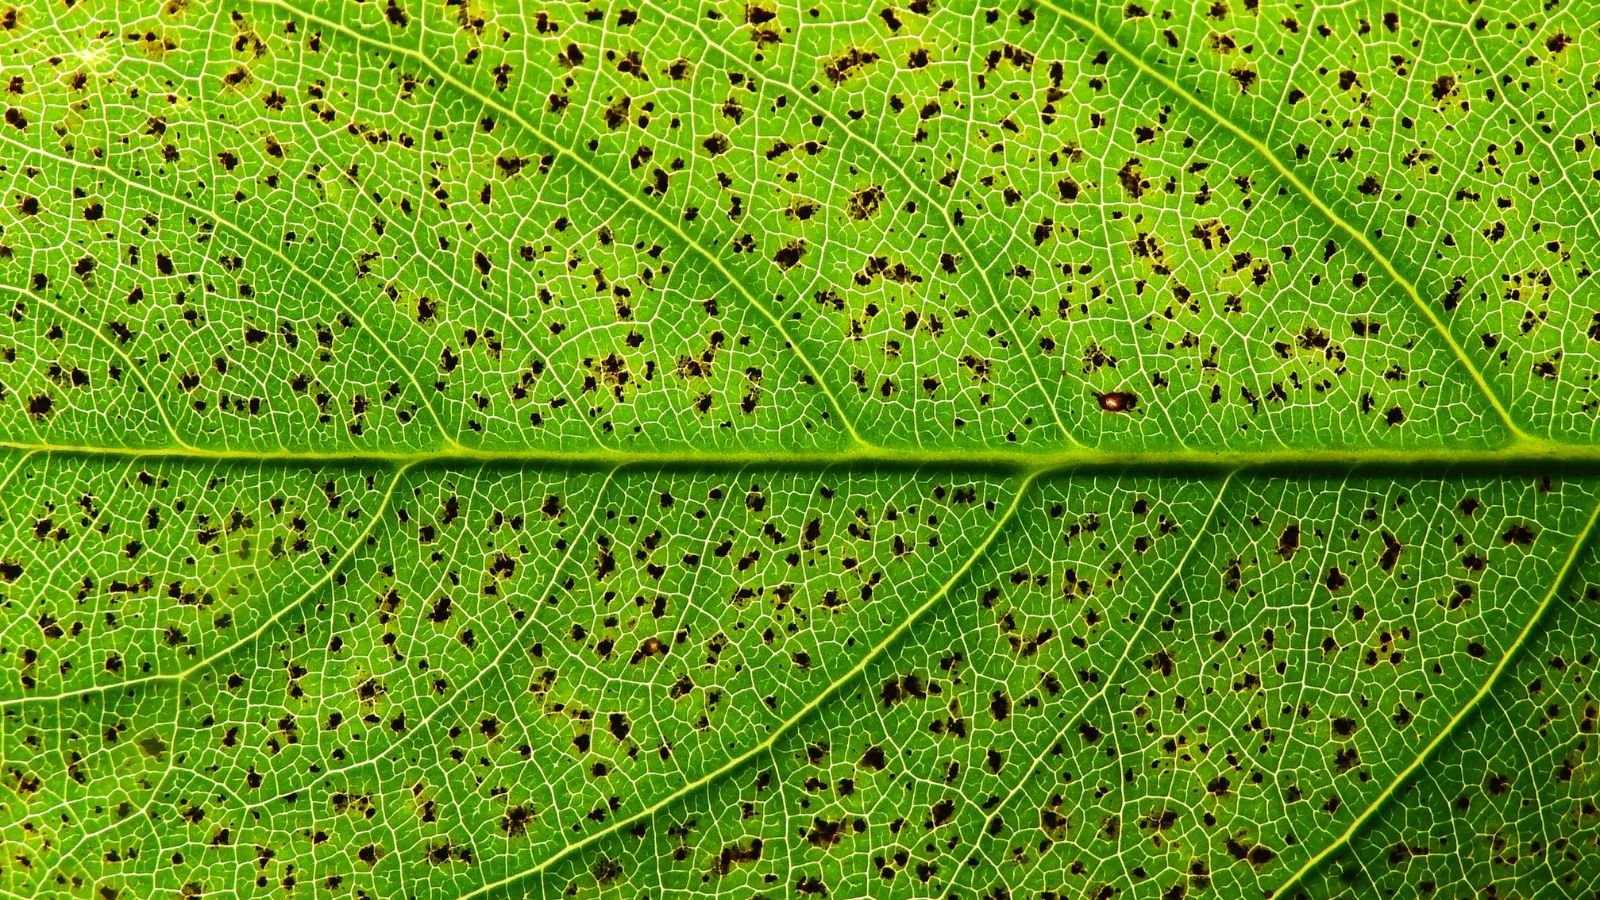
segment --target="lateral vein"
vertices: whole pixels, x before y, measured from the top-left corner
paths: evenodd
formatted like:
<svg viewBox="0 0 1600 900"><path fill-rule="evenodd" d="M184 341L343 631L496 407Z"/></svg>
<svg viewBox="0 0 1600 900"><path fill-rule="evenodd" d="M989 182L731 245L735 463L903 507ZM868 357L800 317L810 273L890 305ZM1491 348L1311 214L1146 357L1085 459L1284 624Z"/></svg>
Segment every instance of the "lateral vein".
<svg viewBox="0 0 1600 900"><path fill-rule="evenodd" d="M1390 259L1362 232L1336 212L1263 142L1121 43L1094 20L1066 8L1052 0L1044 0L1042 5L1081 29L1125 59L1141 72L1218 124L1262 158L1304 198L1328 222L1354 239L1363 249L1407 295L1445 343L1500 419L1511 436L1518 441L1535 441L1511 415L1482 373L1431 306L1423 300L1415 283L1401 274Z"/></svg>
<svg viewBox="0 0 1600 900"><path fill-rule="evenodd" d="M1330 857L1347 846L1354 837L1414 776L1446 740L1454 736L1461 725L1472 716L1520 654L1577 567L1577 561L1588 546L1596 525L1600 520L1600 502L1597 502L1583 527L1575 537L1566 557L1552 578L1551 586L1478 689L1417 754L1334 840L1306 861L1277 888L1267 894L1267 898L1280 897L1298 885Z"/></svg>
<svg viewBox="0 0 1600 900"><path fill-rule="evenodd" d="M628 205L633 206L676 236L692 251L706 260L734 290L741 294L754 310L769 321L778 335L790 348L827 399L835 415L854 442L862 446L871 446L861 435L815 364L788 333L780 317L758 300L750 289L730 271L720 258L710 252L672 220L619 185L582 155L546 134L516 109L488 96L460 78L419 50L387 42L304 10L284 0L255 0L335 32L358 44L412 60L428 69L443 82L473 101L508 118L528 135L584 171Z"/></svg>
<svg viewBox="0 0 1600 900"><path fill-rule="evenodd" d="M632 815L615 819L610 824L564 846L537 864L461 895L460 900L481 896L543 872L580 850L635 823L652 817L669 805L700 790L743 766L746 762L768 751L842 689L853 682L894 645L931 609L940 602L986 552L1013 517L1037 476L1029 473L1017 481L1011 501L984 538L952 574L894 628L868 650L848 669L777 726L763 739L709 772L669 793Z"/></svg>

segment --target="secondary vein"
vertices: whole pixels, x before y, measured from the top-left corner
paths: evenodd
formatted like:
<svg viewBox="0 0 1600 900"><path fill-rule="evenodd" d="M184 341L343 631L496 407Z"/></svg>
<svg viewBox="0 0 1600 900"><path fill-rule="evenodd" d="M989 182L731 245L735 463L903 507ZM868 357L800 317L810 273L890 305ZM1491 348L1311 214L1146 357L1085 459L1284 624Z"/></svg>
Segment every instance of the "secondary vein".
<svg viewBox="0 0 1600 900"><path fill-rule="evenodd" d="M283 0L256 0L339 34L356 43L409 59L425 67L443 82L473 101L506 117L531 137L571 162L605 188L673 234L689 249L705 259L757 312L769 321L778 335L793 351L829 402L833 411L854 442L869 447L871 443L861 436L836 395L815 364L788 333L780 317L758 300L748 287L731 272L720 258L703 247L676 223L617 184L585 157L550 137L517 110L485 94L461 79L419 50L383 41L339 23L305 11Z"/></svg>
<svg viewBox="0 0 1600 900"><path fill-rule="evenodd" d="M1371 821L1432 757L1441 745L1456 733L1459 727L1472 716L1520 654L1576 568L1579 559L1589 543L1600 515L1600 502L1597 502L1588 519L1573 541L1565 558L1553 577L1549 589L1478 689L1420 751L1361 812L1339 836L1305 862L1275 890L1268 892L1267 897L1280 897L1301 883L1326 860L1347 846L1357 833Z"/></svg>
<svg viewBox="0 0 1600 900"><path fill-rule="evenodd" d="M1445 343L1513 437L1520 441L1534 440L1510 414L1483 374L1432 307L1423 300L1415 283L1401 274L1390 259L1376 246L1368 236L1337 213L1262 141L1117 40L1094 20L1065 8L1052 0L1043 0L1044 6L1082 30L1126 60L1142 73L1222 127L1257 154L1296 190L1328 222L1354 239L1363 249L1408 296Z"/></svg>
<svg viewBox="0 0 1600 900"><path fill-rule="evenodd" d="M777 726L763 739L711 771L667 794L632 815L613 819L610 824L564 846L537 864L461 895L460 900L480 896L541 873L580 850L635 823L652 817L662 809L737 770L749 760L768 751L847 685L852 683L892 646L896 644L928 611L941 601L987 551L1015 515L1037 475L1027 474L1016 484L1011 501L987 534L953 573L926 599L843 673Z"/></svg>

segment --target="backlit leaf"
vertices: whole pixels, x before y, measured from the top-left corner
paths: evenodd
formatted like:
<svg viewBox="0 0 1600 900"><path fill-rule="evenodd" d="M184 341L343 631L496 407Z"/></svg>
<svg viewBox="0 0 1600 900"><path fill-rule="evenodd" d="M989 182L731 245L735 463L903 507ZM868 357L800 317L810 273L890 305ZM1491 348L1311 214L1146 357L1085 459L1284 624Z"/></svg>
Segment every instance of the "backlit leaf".
<svg viewBox="0 0 1600 900"><path fill-rule="evenodd" d="M1600 306L1591 283L1600 205L1600 18L1581 4L1166 2L1035 4L526 3L509 0L139 0L0 3L0 892L13 897L933 896L982 897L1582 897L1600 890L1599 562L1590 540L1600 509Z"/></svg>

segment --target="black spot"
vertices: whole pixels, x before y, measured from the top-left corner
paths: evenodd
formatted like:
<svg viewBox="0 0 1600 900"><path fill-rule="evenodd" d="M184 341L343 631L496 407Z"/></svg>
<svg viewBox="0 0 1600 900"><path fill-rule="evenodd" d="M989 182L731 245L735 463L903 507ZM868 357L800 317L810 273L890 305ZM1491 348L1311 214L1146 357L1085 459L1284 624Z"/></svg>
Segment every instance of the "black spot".
<svg viewBox="0 0 1600 900"><path fill-rule="evenodd" d="M1011 706L1010 700L1004 691L994 691L991 696L990 713L996 721L1002 721L1009 717Z"/></svg>
<svg viewBox="0 0 1600 900"><path fill-rule="evenodd" d="M804 241L795 240L785 245L773 257L775 263L782 269L787 270L798 264L805 253L806 249Z"/></svg>
<svg viewBox="0 0 1600 900"><path fill-rule="evenodd" d="M1382 531L1381 536L1384 545L1384 549L1378 561L1380 569L1386 572L1392 572L1404 548L1402 544L1388 531Z"/></svg>
<svg viewBox="0 0 1600 900"><path fill-rule="evenodd" d="M1535 538L1535 533L1527 524L1517 523L1509 527L1502 536L1504 543L1520 546L1527 546L1532 544Z"/></svg>
<svg viewBox="0 0 1600 900"><path fill-rule="evenodd" d="M508 837L517 837L525 835L529 824L534 817L534 813L528 808L524 806L516 806L508 810L502 817L500 821L500 828Z"/></svg>
<svg viewBox="0 0 1600 900"><path fill-rule="evenodd" d="M1281 558L1287 561L1292 559L1300 546L1300 529L1298 523L1292 523L1283 530L1280 536L1278 546L1278 553Z"/></svg>
<svg viewBox="0 0 1600 900"><path fill-rule="evenodd" d="M1337 567L1331 567L1328 571L1325 582L1327 589L1332 592L1336 592L1342 589L1347 583L1347 579Z"/></svg>

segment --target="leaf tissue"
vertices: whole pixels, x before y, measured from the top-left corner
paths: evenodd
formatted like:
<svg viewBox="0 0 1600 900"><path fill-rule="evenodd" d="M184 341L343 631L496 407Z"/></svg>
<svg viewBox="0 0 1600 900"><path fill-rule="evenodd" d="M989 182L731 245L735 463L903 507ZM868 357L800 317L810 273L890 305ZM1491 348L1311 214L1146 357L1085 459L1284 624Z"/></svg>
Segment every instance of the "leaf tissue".
<svg viewBox="0 0 1600 900"><path fill-rule="evenodd" d="M984 6L965 0L0 0L0 897L340 897L1581 898L1600 892L1600 555L1593 536L1600 511L1600 17L1583 1L1030 0Z"/></svg>

